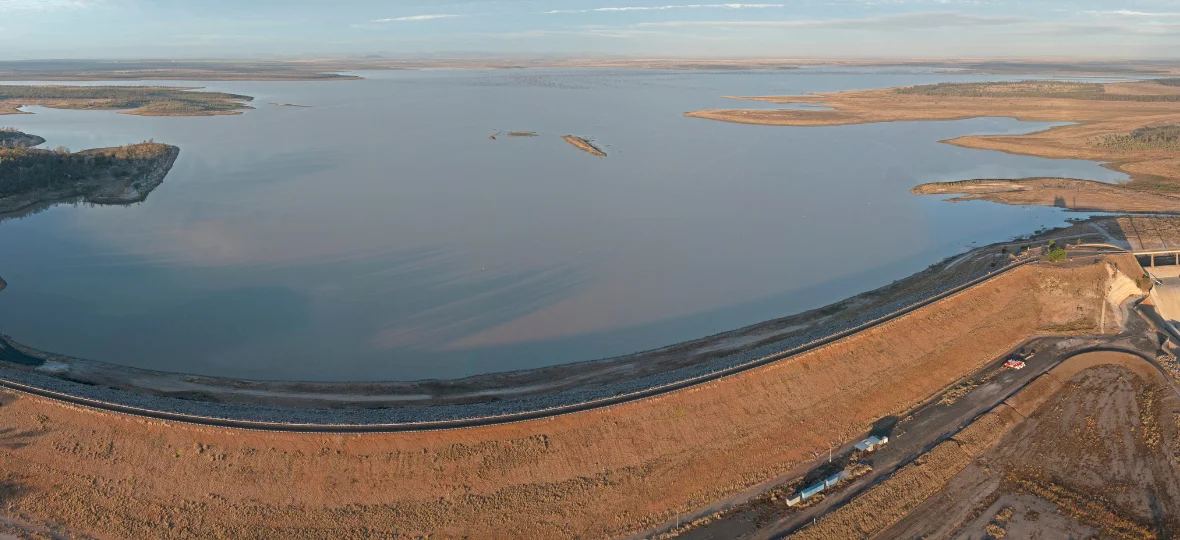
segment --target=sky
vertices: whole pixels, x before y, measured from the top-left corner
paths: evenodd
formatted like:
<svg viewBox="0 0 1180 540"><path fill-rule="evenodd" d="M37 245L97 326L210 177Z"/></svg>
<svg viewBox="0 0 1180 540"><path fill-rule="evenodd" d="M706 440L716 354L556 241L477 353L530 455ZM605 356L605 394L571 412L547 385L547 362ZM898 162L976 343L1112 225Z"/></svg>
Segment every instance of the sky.
<svg viewBox="0 0 1180 540"><path fill-rule="evenodd" d="M385 0L0 0L0 60L63 58L221 58L360 56L364 55L409 56L446 54L705 57L993 57L1109 57L1180 58L1180 0L1095 1L1017 0L750 0L746 3L695 3L715 0Z"/></svg>

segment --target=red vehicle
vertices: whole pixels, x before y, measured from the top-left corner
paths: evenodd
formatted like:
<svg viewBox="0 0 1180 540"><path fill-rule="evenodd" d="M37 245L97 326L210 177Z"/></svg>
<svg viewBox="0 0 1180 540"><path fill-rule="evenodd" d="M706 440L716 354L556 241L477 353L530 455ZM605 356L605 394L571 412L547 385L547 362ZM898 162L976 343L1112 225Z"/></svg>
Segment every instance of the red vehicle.
<svg viewBox="0 0 1180 540"><path fill-rule="evenodd" d="M1005 362L1005 367L1018 370L1023 369L1026 365L1025 361L1014 359L1010 359Z"/></svg>

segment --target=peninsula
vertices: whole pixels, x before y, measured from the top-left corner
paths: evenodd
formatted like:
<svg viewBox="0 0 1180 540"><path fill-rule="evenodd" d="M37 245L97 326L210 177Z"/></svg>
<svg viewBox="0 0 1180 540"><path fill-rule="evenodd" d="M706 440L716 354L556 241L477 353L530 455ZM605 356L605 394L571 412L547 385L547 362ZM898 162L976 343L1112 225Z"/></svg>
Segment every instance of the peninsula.
<svg viewBox="0 0 1180 540"><path fill-rule="evenodd" d="M944 142L958 146L1051 158L1080 159L1103 162L1107 168L1128 174L1132 180L1119 185L1068 179L975 180L917 186L914 193L967 195L955 200L978 199L1011 204L1033 204L1094 211L1173 212L1180 208L1180 106L1180 78L1121 83L1085 83L1054 81L1032 81L981 83L954 83L809 95L734 98L774 103L821 103L832 110L814 111L788 110L709 110L690 112L685 116L740 123L787 126L827 126L901 121L950 120L994 116L1029 121L1076 123L1026 135L990 135L958 137Z"/></svg>
<svg viewBox="0 0 1180 540"><path fill-rule="evenodd" d="M45 142L43 138L36 136L23 133L12 128L0 128L0 148L30 147L39 145Z"/></svg>
<svg viewBox="0 0 1180 540"><path fill-rule="evenodd" d="M44 139L12 130L0 131L0 191L0 214L8 214L38 205L77 200L97 204L126 204L141 201L161 183L171 168L179 152L177 147L150 141L137 144L72 152L64 148L49 150L29 148L28 143L41 144Z"/></svg>
<svg viewBox="0 0 1180 540"><path fill-rule="evenodd" d="M124 113L145 116L200 116L240 114L244 110L253 108L244 103L254 100L251 96L218 92L196 91L192 88L149 86L69 86L47 85L0 85L0 114L25 114L18 107L33 105L59 109L90 110L118 110Z"/></svg>

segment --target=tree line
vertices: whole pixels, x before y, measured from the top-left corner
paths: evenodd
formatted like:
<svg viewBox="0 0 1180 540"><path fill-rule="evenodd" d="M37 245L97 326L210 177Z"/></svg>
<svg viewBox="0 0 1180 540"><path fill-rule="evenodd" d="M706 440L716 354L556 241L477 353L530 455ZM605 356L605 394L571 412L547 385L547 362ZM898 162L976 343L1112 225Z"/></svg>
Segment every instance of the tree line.
<svg viewBox="0 0 1180 540"><path fill-rule="evenodd" d="M78 183L107 176L124 178L147 166L150 162L167 154L169 146L151 141L141 143L75 153L64 147L48 150L30 149L21 145L0 147L0 198L43 190L52 191L67 188Z"/></svg>

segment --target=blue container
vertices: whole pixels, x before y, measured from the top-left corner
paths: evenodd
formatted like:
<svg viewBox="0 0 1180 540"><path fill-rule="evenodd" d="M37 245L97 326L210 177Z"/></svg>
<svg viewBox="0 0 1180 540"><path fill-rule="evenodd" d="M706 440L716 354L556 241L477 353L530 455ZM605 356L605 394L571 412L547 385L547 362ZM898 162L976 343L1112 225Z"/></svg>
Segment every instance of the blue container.
<svg viewBox="0 0 1180 540"><path fill-rule="evenodd" d="M850 474L846 471L842 471L835 474L825 480L824 483L826 487L831 487L835 485L839 482L845 479Z"/></svg>
<svg viewBox="0 0 1180 540"><path fill-rule="evenodd" d="M803 489L800 493L803 499L805 500L813 496L818 493L822 492L826 487L825 482L820 482L813 485Z"/></svg>

